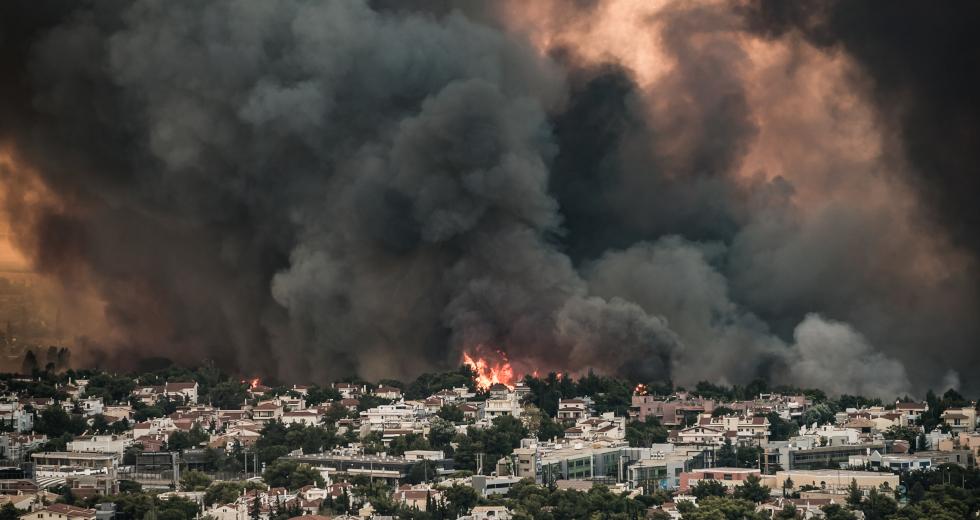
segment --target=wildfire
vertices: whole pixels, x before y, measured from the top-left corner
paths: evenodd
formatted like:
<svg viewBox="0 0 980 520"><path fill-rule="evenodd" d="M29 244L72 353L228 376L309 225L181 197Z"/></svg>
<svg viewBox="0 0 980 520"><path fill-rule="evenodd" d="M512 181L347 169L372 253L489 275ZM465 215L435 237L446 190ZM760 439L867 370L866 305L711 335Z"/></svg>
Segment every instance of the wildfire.
<svg viewBox="0 0 980 520"><path fill-rule="evenodd" d="M248 383L249 385L249 389L254 389L258 387L261 383L260 379L258 378L252 378L254 379L246 380L241 380L241 383Z"/></svg>
<svg viewBox="0 0 980 520"><path fill-rule="evenodd" d="M641 383L642 384L637 384L635 388L634 389L634 394L637 395L647 395L647 389L646 385Z"/></svg>
<svg viewBox="0 0 980 520"><path fill-rule="evenodd" d="M471 368L476 375L476 383L479 388L484 390L488 389L495 384L502 384L510 388L514 388L515 377L513 368L506 356L503 352L497 350L497 354L501 359L498 361L490 361L482 357L474 357L464 351L463 356L463 363Z"/></svg>

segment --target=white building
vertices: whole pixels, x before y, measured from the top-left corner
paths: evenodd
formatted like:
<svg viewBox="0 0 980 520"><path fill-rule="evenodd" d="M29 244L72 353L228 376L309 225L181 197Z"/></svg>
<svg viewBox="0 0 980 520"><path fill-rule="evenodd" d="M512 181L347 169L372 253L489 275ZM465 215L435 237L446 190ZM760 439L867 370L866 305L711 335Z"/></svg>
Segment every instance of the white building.
<svg viewBox="0 0 980 520"><path fill-rule="evenodd" d="M184 399L188 403L196 404L198 401L198 396L199 386L197 382L168 382L164 387L164 395L170 398L179 397Z"/></svg>
<svg viewBox="0 0 980 520"><path fill-rule="evenodd" d="M9 426L12 430L23 433L30 432L33 428L33 415L25 410L19 402L15 401L0 402L0 421Z"/></svg>
<svg viewBox="0 0 980 520"><path fill-rule="evenodd" d="M133 438L128 435L86 435L77 437L73 440L67 443L67 450L71 452L92 453L114 453L122 457L126 448L133 444Z"/></svg>

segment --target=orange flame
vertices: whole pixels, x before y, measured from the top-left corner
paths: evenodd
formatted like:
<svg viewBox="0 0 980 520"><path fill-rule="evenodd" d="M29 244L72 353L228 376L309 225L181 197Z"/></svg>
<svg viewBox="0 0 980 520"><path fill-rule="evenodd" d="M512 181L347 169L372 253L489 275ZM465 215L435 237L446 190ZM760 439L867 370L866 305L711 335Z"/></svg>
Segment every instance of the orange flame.
<svg viewBox="0 0 980 520"><path fill-rule="evenodd" d="M261 383L259 378L255 378L248 380L244 380L246 379L241 380L241 383L248 383L249 385L249 390L254 389L258 387Z"/></svg>
<svg viewBox="0 0 980 520"><path fill-rule="evenodd" d="M502 384L513 390L514 387L515 377L513 368L506 356L502 351L496 351L501 359L500 361L490 361L482 357L473 358L469 353L463 352L463 363L467 366L471 368L476 375L476 384L480 389L485 390L489 389L493 384Z"/></svg>
<svg viewBox="0 0 980 520"><path fill-rule="evenodd" d="M634 394L637 395L647 395L647 389L645 384L640 383L635 386L634 390Z"/></svg>

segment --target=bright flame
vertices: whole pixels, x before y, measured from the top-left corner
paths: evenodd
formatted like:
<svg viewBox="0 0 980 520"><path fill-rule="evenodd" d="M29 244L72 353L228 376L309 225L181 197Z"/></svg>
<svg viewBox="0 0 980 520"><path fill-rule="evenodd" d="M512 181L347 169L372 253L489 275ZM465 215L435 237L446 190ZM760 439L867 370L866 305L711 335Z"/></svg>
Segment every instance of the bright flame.
<svg viewBox="0 0 980 520"><path fill-rule="evenodd" d="M637 395L647 395L647 390L646 385L642 384L637 384L635 388L634 389L634 394Z"/></svg>
<svg viewBox="0 0 980 520"><path fill-rule="evenodd" d="M244 380L246 379L241 380L241 383L248 383L249 385L249 389L251 390L257 388L261 383L259 378L255 378L248 380Z"/></svg>
<svg viewBox="0 0 980 520"><path fill-rule="evenodd" d="M501 359L500 361L488 361L486 358L480 357L475 358L466 352L463 353L463 363L467 366L471 368L476 375L476 383L479 388L483 390L488 390L493 384L502 384L512 389L514 388L515 377L513 368L506 356L502 351L496 351Z"/></svg>

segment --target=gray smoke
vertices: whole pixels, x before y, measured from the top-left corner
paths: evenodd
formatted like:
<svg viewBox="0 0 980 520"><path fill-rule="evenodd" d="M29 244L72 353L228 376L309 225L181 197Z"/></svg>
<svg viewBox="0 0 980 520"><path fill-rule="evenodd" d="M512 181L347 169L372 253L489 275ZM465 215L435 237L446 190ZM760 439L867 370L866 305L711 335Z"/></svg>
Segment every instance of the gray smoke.
<svg viewBox="0 0 980 520"><path fill-rule="evenodd" d="M755 377L886 397L956 379L951 358L979 336L959 320L976 309L969 268L926 279L895 257L918 227L893 224L910 213L842 202L815 210L796 199L797 185L838 196L880 178L880 165L801 156L792 173L746 180L739 172L752 147L781 114L754 113L741 18L729 8L676 8L659 13L663 48L678 65L645 91L618 63L582 64L571 50L545 57L491 8L445 2L164 2L145 0L123 5L99 2L40 8L14 4L0 8L0 37L17 43L0 54L5 72L0 137L58 199L53 205L15 204L28 196L17 180L28 174L12 172L6 207L12 218L33 223L21 238L41 270L69 284L91 285L104 301L108 333L88 341L121 363L156 354L191 363L206 357L242 372L316 381L355 374L368 378L403 377L458 364L462 349L501 349L519 370L600 371L646 380L745 382ZM951 352L905 370L917 346L935 340L954 345ZM823 142L827 133L794 130L796 140ZM797 73L789 69L770 71L775 86ZM932 257L928 247L915 261L916 266ZM583 17L597 6L578 2Z"/></svg>

